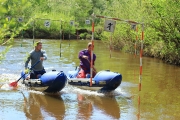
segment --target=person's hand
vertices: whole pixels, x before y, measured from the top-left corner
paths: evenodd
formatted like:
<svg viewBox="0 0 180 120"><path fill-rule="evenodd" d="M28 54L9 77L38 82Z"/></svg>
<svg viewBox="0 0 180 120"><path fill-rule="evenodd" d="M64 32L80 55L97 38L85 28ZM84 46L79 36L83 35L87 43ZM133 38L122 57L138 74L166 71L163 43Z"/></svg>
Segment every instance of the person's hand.
<svg viewBox="0 0 180 120"><path fill-rule="evenodd" d="M31 71L29 69L25 69L25 74L27 74Z"/></svg>
<svg viewBox="0 0 180 120"><path fill-rule="evenodd" d="M40 57L40 59L42 62L45 58L44 57Z"/></svg>
<svg viewBox="0 0 180 120"><path fill-rule="evenodd" d="M97 72L97 71L95 67L93 65L93 70L96 74Z"/></svg>
<svg viewBox="0 0 180 120"><path fill-rule="evenodd" d="M84 59L88 59L88 56L84 55L83 56Z"/></svg>

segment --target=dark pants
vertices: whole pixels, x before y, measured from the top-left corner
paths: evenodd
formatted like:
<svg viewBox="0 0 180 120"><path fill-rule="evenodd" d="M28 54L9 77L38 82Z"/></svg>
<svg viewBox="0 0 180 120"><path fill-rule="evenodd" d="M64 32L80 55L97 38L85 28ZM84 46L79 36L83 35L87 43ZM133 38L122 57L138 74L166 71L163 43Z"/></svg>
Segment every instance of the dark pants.
<svg viewBox="0 0 180 120"><path fill-rule="evenodd" d="M39 77L45 73L46 73L45 69L44 69L40 71L32 71L34 72L30 74L30 79L38 79Z"/></svg>

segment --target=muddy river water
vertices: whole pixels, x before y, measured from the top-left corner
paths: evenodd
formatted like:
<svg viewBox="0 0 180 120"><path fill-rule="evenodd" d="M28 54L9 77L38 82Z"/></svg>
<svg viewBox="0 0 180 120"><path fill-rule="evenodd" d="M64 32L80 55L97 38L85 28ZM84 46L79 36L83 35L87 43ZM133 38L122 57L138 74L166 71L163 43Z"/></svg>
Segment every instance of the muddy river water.
<svg viewBox="0 0 180 120"><path fill-rule="evenodd" d="M136 58L133 54L126 53L119 51L111 51L111 59L110 56L110 52L107 46L100 41L95 41L94 53L96 54L97 58L95 66L98 71L103 70L109 70L121 73L123 77L121 85L113 92L105 94L94 91L82 90L78 88L68 85L57 94L45 94L37 91L29 90L20 82L18 88L14 90L6 88L6 83L7 84L18 79L22 70L24 70L24 62L27 54L33 47L33 41L28 39L15 41L12 47L6 55L5 59L0 64L0 120L5 120L18 119L25 120L29 119L36 120L86 120L156 120L180 120L180 114L180 67L175 66L164 63L160 60L153 58L143 57L143 61L142 82L141 81L142 87L140 92L138 88L139 80L139 68L140 64L138 55ZM50 71L53 69L67 73L68 70L72 70L79 65L78 53L81 49L85 49L89 41L85 40L70 40L65 41L55 40L43 40L43 49L47 51L48 59L44 63L45 71ZM0 52L3 48L1 45Z"/></svg>

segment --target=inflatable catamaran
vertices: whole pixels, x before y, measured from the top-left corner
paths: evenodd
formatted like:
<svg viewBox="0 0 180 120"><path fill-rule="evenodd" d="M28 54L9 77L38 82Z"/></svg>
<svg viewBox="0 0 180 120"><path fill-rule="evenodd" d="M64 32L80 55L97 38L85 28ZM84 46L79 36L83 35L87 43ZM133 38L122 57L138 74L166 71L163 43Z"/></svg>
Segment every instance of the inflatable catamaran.
<svg viewBox="0 0 180 120"><path fill-rule="evenodd" d="M25 79L27 78L26 74L23 78L24 80L23 79L23 84L31 89L44 92L53 93L61 91L65 86L67 82L67 78L63 71L57 72L56 70L52 70L52 71L46 73L41 76L37 79ZM25 73L23 72L20 74L22 75Z"/></svg>
<svg viewBox="0 0 180 120"><path fill-rule="evenodd" d="M76 70L72 71L68 71L67 77L68 79L68 84L71 85L75 86L82 89L97 91L112 91L116 89L121 83L122 79L122 75L120 73L109 71L111 70L104 70L100 71L96 74L94 78L92 78L92 86L90 86L90 78L77 78L77 75L79 71L77 68Z"/></svg>

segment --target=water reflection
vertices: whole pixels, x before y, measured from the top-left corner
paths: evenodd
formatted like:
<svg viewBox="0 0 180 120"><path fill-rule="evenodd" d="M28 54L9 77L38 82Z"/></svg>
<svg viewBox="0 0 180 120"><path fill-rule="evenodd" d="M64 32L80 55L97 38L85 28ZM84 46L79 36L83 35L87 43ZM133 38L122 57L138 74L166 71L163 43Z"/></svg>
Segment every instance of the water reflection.
<svg viewBox="0 0 180 120"><path fill-rule="evenodd" d="M84 98L86 97L80 94L77 95L78 101L78 110L77 119L87 119L85 118L89 119L92 113L92 107L93 107L91 102L89 101L86 100L88 99Z"/></svg>
<svg viewBox="0 0 180 120"><path fill-rule="evenodd" d="M45 95L34 93L29 93L29 95L27 98L23 92L21 92L24 98L24 112L27 119L45 119L43 118L50 119L54 118L57 119L63 119L65 114L65 106L63 101L60 95Z"/></svg>
<svg viewBox="0 0 180 120"><path fill-rule="evenodd" d="M94 119L106 119L108 116L111 119L119 119L120 117L120 108L115 98L114 97L96 96L91 95L91 96L86 95L78 94L78 119L88 119L92 116L94 116Z"/></svg>

